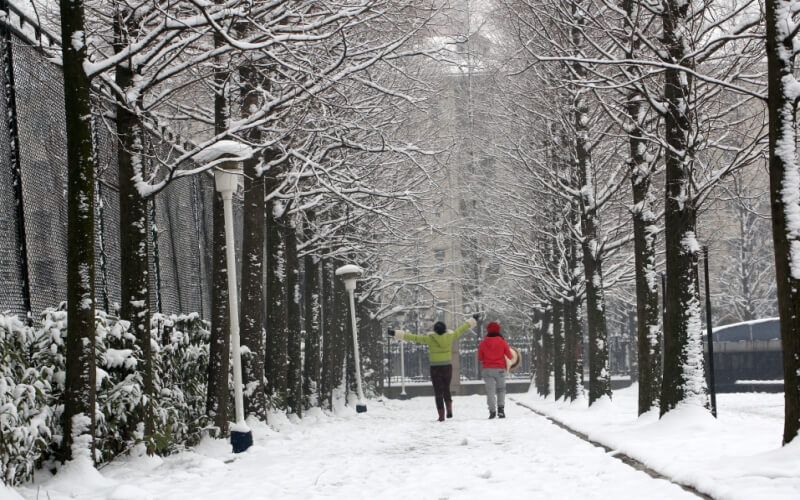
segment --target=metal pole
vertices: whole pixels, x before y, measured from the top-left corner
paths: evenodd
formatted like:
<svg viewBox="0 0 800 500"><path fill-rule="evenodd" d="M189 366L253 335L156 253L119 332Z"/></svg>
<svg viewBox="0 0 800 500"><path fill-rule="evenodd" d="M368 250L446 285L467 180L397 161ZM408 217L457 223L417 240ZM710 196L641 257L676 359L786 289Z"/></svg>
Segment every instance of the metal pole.
<svg viewBox="0 0 800 500"><path fill-rule="evenodd" d="M708 246L703 246L705 286L707 335L707 340L709 359L709 386L711 398L711 409L713 417L717 417L716 391L715 386L714 354L713 343L712 313L711 308L709 276L708 251Z"/></svg>
<svg viewBox="0 0 800 500"><path fill-rule="evenodd" d="M665 322L667 309L666 300L666 281L665 272L660 272L661 279L662 291L662 329Z"/></svg>
<svg viewBox="0 0 800 500"><path fill-rule="evenodd" d="M391 389L391 381L392 373L391 362L392 356L391 343L391 339L387 339L387 347L388 371L387 376L388 388Z"/></svg>
<svg viewBox="0 0 800 500"><path fill-rule="evenodd" d="M228 285L229 305L229 320L231 343L231 354L233 361L235 420L230 432L230 441L234 453L245 452L253 443L252 432L245 422L243 404L241 364L239 329L238 293L236 274L235 246L232 201L233 191L236 185L235 178L233 172L215 172L217 190L222 196L223 204L226 254L226 268Z"/></svg>
<svg viewBox="0 0 800 500"><path fill-rule="evenodd" d="M358 400L358 403L356 407L358 413L365 412L367 411L363 396L360 369L360 359L357 335L357 327L355 310L354 297L355 279L353 279L353 287L348 286L348 291L350 306L352 326L354 351L354 357L356 376L356 384Z"/></svg>
<svg viewBox="0 0 800 500"><path fill-rule="evenodd" d="M404 341L400 339L399 343L400 353L401 377L401 391L400 396L402 400L406 397L405 384L405 375L404 368L405 364L404 359Z"/></svg>
<svg viewBox="0 0 800 500"><path fill-rule="evenodd" d="M235 247L233 225L234 227L232 208L232 191L222 191L223 200L226 246L226 257L229 299L229 308L231 339L231 351L233 359L233 367L235 416L237 425L245 424L244 419L241 366L237 285L235 262Z"/></svg>

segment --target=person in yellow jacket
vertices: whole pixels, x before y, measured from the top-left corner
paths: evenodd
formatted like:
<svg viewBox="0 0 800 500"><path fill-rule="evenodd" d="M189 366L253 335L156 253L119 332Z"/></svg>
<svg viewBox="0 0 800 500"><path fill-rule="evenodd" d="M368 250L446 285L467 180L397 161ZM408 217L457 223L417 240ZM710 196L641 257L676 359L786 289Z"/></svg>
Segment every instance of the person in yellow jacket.
<svg viewBox="0 0 800 500"><path fill-rule="evenodd" d="M452 418L452 399L450 391L450 384L452 376L452 345L458 338L470 328L475 327L481 314L476 314L451 332L447 330L445 323L438 321L433 326L433 332L425 335L414 334L400 330L388 329L389 336L398 339L429 345L430 374L434 389L436 406L438 413L438 421L445 421L445 405L447 418Z"/></svg>

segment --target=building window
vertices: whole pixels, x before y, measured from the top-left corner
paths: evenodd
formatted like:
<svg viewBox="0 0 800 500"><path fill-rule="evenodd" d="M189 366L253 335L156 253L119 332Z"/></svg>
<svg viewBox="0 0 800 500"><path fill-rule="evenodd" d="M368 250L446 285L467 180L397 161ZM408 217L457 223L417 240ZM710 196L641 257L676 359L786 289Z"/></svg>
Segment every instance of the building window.
<svg viewBox="0 0 800 500"><path fill-rule="evenodd" d="M444 274L445 254L445 249L434 250L434 256L436 263L436 270L437 274Z"/></svg>

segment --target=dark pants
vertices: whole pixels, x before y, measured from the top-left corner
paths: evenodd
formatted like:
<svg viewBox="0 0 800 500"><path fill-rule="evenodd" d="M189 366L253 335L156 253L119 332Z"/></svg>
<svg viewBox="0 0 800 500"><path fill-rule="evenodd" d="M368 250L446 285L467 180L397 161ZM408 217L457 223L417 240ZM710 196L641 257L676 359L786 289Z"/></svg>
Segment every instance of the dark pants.
<svg viewBox="0 0 800 500"><path fill-rule="evenodd" d="M436 407L440 410L444 409L444 403L452 401L450 390L450 385L452 374L452 365L446 365L442 366L430 366L430 373L434 389Z"/></svg>

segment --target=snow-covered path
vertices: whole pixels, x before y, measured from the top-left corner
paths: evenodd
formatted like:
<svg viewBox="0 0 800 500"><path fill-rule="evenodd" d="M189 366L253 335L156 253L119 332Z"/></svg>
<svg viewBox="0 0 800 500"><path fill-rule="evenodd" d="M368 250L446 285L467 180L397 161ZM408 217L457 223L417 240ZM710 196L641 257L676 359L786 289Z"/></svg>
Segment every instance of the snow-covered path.
<svg viewBox="0 0 800 500"><path fill-rule="evenodd" d="M193 450L164 458L144 457L119 459L102 470L103 477L93 477L90 471L75 471L19 490L25 498L69 498L123 500L134 499L206 499L409 498L497 498L513 494L517 498L599 498L610 499L697 498L678 487L635 470L523 408L509 403L505 420L488 420L483 396L455 397L454 406L455 418L444 423L434 422L435 410L430 396L406 401L369 401L369 412L357 416L350 408L333 417L317 413L293 423L279 417L273 418L275 430L262 425L254 430L256 445L233 461L229 446L224 440L206 440Z"/></svg>

